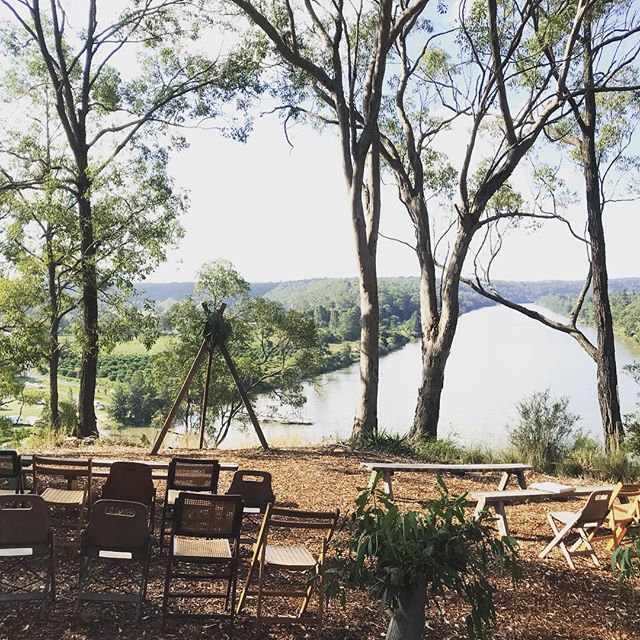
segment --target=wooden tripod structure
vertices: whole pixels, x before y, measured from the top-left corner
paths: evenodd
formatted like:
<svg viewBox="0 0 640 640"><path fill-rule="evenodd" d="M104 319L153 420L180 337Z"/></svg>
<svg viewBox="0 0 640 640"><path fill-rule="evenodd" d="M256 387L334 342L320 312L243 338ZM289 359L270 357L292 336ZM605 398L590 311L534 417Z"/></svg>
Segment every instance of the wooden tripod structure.
<svg viewBox="0 0 640 640"><path fill-rule="evenodd" d="M180 404L187 393L197 372L207 356L207 368L204 392L200 416L199 448L203 449L205 425L213 355L215 348L219 349L237 388L263 449L268 450L269 446L254 411L249 398L224 341L220 341L214 347L206 337L202 343L187 374L170 411L151 449L151 454L156 455L178 411ZM217 312L221 317L227 305L223 303ZM207 306L203 302L203 306L207 312Z"/></svg>

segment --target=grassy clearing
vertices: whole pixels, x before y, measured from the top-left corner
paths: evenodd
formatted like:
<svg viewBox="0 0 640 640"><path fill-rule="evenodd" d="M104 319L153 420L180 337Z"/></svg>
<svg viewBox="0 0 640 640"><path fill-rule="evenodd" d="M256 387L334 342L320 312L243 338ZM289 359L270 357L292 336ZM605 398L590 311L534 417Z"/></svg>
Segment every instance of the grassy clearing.
<svg viewBox="0 0 640 640"><path fill-rule="evenodd" d="M166 350L173 337L170 335L164 335L159 337L150 350L147 350L145 346L139 341L135 340L119 343L109 355L154 355Z"/></svg>

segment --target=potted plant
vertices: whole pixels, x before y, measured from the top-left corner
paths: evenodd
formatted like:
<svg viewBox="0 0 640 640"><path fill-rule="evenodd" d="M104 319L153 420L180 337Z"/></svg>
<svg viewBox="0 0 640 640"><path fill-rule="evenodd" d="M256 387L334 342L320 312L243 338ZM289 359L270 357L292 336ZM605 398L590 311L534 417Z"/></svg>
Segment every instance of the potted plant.
<svg viewBox="0 0 640 640"><path fill-rule="evenodd" d="M389 497L374 486L362 492L356 500L356 507L336 539L338 566L333 569L333 584L367 586L392 614L385 640L422 640L425 626L425 606L428 600L437 603L437 598L448 593L461 595L471 605L471 614L466 618L469 638L481 637L495 618L493 596L495 589L490 580L490 572L497 566L510 569L514 578L517 574L515 542L509 538L498 538L487 522L489 515L484 514L477 520L465 513L466 494L451 497L442 479L438 478L440 496L424 503L424 511L401 511Z"/></svg>

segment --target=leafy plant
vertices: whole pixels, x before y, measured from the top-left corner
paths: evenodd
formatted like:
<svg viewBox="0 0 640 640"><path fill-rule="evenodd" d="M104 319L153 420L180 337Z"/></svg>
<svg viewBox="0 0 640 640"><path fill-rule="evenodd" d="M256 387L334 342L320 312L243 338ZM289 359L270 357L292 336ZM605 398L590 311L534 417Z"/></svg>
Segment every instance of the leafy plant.
<svg viewBox="0 0 640 640"><path fill-rule="evenodd" d="M481 637L495 620L493 596L495 588L489 579L493 563L510 569L515 579L518 570L515 542L509 538L498 539L487 523L488 513L476 520L465 514L466 494L451 496L442 480L438 478L440 496L425 503L424 512L412 511L401 512L397 504L375 487L363 491L356 500L356 508L337 540L339 565L336 572L347 585L367 586L392 614L386 640L410 640L424 637L425 605L428 598L439 606L437 599L451 593L461 595L471 606L471 612L467 618L468 635L472 638Z"/></svg>

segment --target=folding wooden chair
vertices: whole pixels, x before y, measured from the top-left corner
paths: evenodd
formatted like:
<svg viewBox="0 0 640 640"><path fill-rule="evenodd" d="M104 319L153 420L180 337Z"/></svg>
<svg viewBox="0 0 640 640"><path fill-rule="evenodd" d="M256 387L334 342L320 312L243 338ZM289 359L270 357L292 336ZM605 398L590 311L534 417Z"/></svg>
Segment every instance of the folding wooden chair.
<svg viewBox="0 0 640 640"><path fill-rule="evenodd" d="M24 493L24 487L21 460L16 451L12 450L0 450L0 495L10 495L18 493Z"/></svg>
<svg viewBox="0 0 640 640"><path fill-rule="evenodd" d="M309 512L280 508L270 504L267 508L244 587L240 597L237 610L238 614L243 608L247 597L256 597L256 632L261 624L296 623L315 625L318 638L321 633L324 609L323 594L323 581L324 563L329 542L335 529L339 516L339 511L331 512ZM317 555L313 555L306 546L281 544L280 539L284 536L293 534L293 530L314 530L323 532ZM263 615L264 599L271 596L281 598L300 598L301 602L296 615ZM307 579L306 585L296 585L283 588L265 587L268 569L303 574ZM307 612L313 594L317 589L318 595L318 608L316 614ZM259 571L257 589L249 589L256 567ZM268 542L275 529L278 536L278 543Z"/></svg>
<svg viewBox="0 0 640 640"><path fill-rule="evenodd" d="M55 601L54 541L50 525L47 505L41 497L33 494L11 495L0 496L0 589L0 602L18 601L22 602L32 600L41 602L41 619L46 619L49 603ZM41 589L35 590L31 589L37 584L43 585ZM44 561L47 565L44 571L39 567Z"/></svg>
<svg viewBox="0 0 640 640"><path fill-rule="evenodd" d="M196 492L217 493L220 465L218 460L214 460L183 458L174 458L169 462L168 474L161 520L160 543L160 551L163 552L165 536L171 533L170 525L176 500L181 491Z"/></svg>
<svg viewBox="0 0 640 640"><path fill-rule="evenodd" d="M42 491L41 497L48 505L64 512L77 511L77 522L70 525L56 524L56 529L61 528L71 529L76 535L71 539L63 539L56 536L56 544L63 546L79 547L80 533L91 505L92 459L80 460L44 457L34 455L32 460L34 493L38 493L41 488L41 477L55 477L67 479L67 488L47 487ZM78 478L84 478L84 488L78 488Z"/></svg>
<svg viewBox="0 0 640 640"><path fill-rule="evenodd" d="M140 503L148 507L150 529L153 534L154 528L156 496L156 489L153 483L151 467L145 463L125 461L119 461L111 464L110 470L106 481L102 488L102 499L127 501Z"/></svg>
<svg viewBox="0 0 640 640"><path fill-rule="evenodd" d="M581 511L577 512L550 512L547 517L554 535L553 539L538 556L544 559L555 547L559 546L570 568L575 569L572 557L577 556L589 556L597 567L600 564L590 539L596 537L600 531L609 511L609 506L612 490L601 490L592 492ZM569 541L570 536L574 539Z"/></svg>
<svg viewBox="0 0 640 640"><path fill-rule="evenodd" d="M242 500L241 496L182 492L177 496L164 589L162 624L163 632L169 618L205 619L210 618L227 619L234 623L237 577L239 557L239 541L242 516ZM224 612L203 612L204 601L198 612L170 611L170 599L177 600L201 600L224 599ZM203 588L203 583L217 583L226 582L225 592L213 591L210 586ZM182 587L172 591L172 584L177 581ZM189 589L188 584L194 585Z"/></svg>
<svg viewBox="0 0 640 640"><path fill-rule="evenodd" d="M139 502L105 499L97 501L93 506L88 524L81 535L79 586L73 612L75 618L82 601L135 603L136 607L136 620L140 618L142 604L145 600L149 569L151 536L149 529L149 516L147 507ZM109 566L106 575L102 574L90 576L89 566L92 561ZM140 563L141 573L137 576L132 569L132 563ZM87 584L90 579L94 588L87 589ZM130 591L133 583L137 588L137 592Z"/></svg>
<svg viewBox="0 0 640 640"><path fill-rule="evenodd" d="M640 523L640 484L628 484L618 483L612 492L609 504L609 512L604 522L606 529L602 534L591 536L589 540L607 540L608 549L612 550L620 546L630 526L634 523Z"/></svg>

